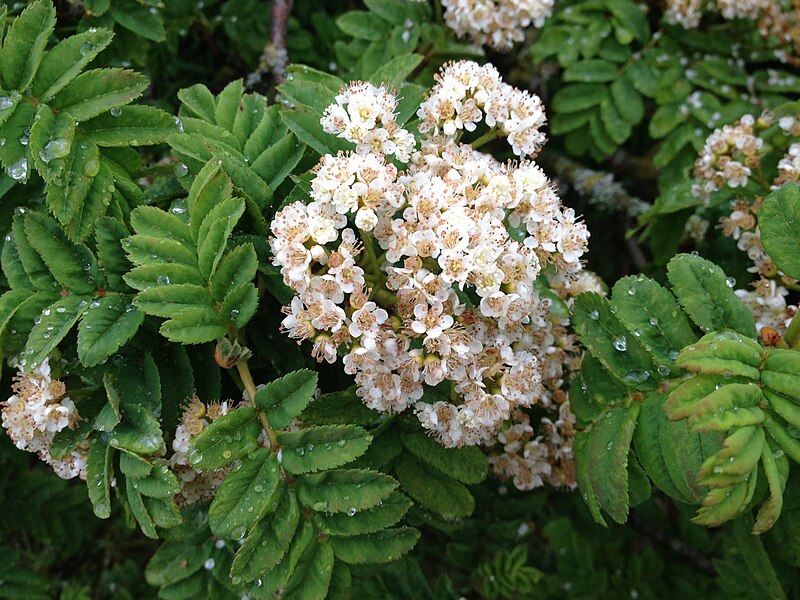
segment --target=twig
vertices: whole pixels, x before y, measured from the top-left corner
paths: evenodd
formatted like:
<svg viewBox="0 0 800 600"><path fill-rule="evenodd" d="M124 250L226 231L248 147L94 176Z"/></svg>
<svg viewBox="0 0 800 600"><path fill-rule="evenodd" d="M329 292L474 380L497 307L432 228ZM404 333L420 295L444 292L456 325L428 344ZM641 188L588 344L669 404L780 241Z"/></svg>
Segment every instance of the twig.
<svg viewBox="0 0 800 600"><path fill-rule="evenodd" d="M272 6L271 25L271 41L273 56L273 61L272 68L274 85L277 86L283 83L285 79L286 67L288 62L287 41L287 23L292 7L292 0L273 0Z"/></svg>

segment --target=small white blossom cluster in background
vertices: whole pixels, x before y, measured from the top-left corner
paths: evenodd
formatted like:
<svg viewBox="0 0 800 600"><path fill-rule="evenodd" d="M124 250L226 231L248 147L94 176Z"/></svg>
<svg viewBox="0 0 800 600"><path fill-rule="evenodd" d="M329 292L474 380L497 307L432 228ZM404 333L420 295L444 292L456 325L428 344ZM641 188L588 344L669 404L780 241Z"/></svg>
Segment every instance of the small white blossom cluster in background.
<svg viewBox="0 0 800 600"><path fill-rule="evenodd" d="M559 186L563 188L563 184L570 185L575 191L583 196L594 206L604 211L618 213L622 213L631 217L637 217L651 208L651 204L629 194L621 183L615 179L613 174L588 168L575 161L560 156L555 162L554 169L558 176Z"/></svg>
<svg viewBox="0 0 800 600"><path fill-rule="evenodd" d="M481 66L472 61L460 61L446 65L436 77L436 83L416 114L421 120L419 131L433 136L443 134L451 139L465 131L472 132L482 120L499 134L505 136L515 155L520 157L535 156L546 139L542 130L546 121L543 106L538 97L503 82L497 70L490 64Z"/></svg>
<svg viewBox="0 0 800 600"><path fill-rule="evenodd" d="M672 24L679 24L688 30L699 26L704 12L702 0L667 0L665 8L665 19ZM729 20L736 19L746 19L755 20L759 18L772 4L771 0L716 0L716 7L722 17Z"/></svg>
<svg viewBox="0 0 800 600"><path fill-rule="evenodd" d="M717 8L725 19L749 19L753 20L758 18L763 10L764 10L771 4L772 0L716 0Z"/></svg>
<svg viewBox="0 0 800 600"><path fill-rule="evenodd" d="M207 501L213 498L217 489L225 479L230 467L212 471L204 471L191 466L188 455L191 442L212 422L227 413L229 409L228 402L206 405L195 395L184 409L181 422L177 427L172 445L173 453L169 460L170 466L180 482L181 490L174 500L180 506L184 506Z"/></svg>
<svg viewBox="0 0 800 600"><path fill-rule="evenodd" d="M469 37L474 43L488 46L500 51L510 50L516 42L521 42L525 36L524 29L532 24L539 29L553 12L555 0L442 0L441 4L444 9L445 23L460 37Z"/></svg>
<svg viewBox="0 0 800 600"><path fill-rule="evenodd" d="M345 89L335 98L336 104L330 105L325 111L321 123L325 132L336 135L356 144L359 153L367 153L373 151L386 155L395 155L398 160L406 163L415 147L415 140L412 134L398 125L395 116L397 105L397 97L385 88L359 82Z"/></svg>
<svg viewBox="0 0 800 600"><path fill-rule="evenodd" d="M15 377L12 389L14 393L6 402L2 403L2 424L18 449L35 453L61 477L67 480L78 476L85 480L88 445L83 444L62 459L54 459L50 454L50 448L57 433L76 424L80 418L74 403L66 394L66 386L60 381L52 379L48 359L31 372L20 371Z"/></svg>
<svg viewBox="0 0 800 600"><path fill-rule="evenodd" d="M687 29L692 29L698 27L703 16L702 5L702 0L667 0L665 10L665 18L668 23L680 25Z"/></svg>
<svg viewBox="0 0 800 600"><path fill-rule="evenodd" d="M795 65L800 65L800 0L773 0L768 2L761 15L758 26L760 35L766 39L772 38L790 47L776 51L776 57L783 62Z"/></svg>
<svg viewBox="0 0 800 600"><path fill-rule="evenodd" d="M694 174L697 181L693 186L692 193L697 197L707 200L711 194L725 187L737 188L746 186L754 170L761 166L761 152L764 142L759 136L755 118L751 115L744 115L735 125L726 125L720 129L715 129L707 139L694 166Z"/></svg>
<svg viewBox="0 0 800 600"><path fill-rule="evenodd" d="M313 340L313 355L333 364L341 353L346 372L355 376L358 394L369 407L385 412L399 412L412 407L423 425L448 447L487 442L514 411L543 400L542 367L547 351L549 299L543 299L534 283L543 269L574 276L583 268L579 259L586 249L588 232L571 209L564 208L544 173L532 161L504 164L453 139L458 129L474 129L484 106L488 116L496 107L489 99L507 99L508 91L493 69L464 61L446 66L427 102L420 109L421 131L431 133L411 155L408 169L399 172L375 146L322 158L314 174L310 204L296 202L279 211L272 224L274 265L279 266L285 283L296 292L282 325L291 338ZM502 108L503 118L486 119L490 127L516 119L512 132L536 141L524 153L532 152L544 139L537 127L545 122L539 101L530 95L513 93L524 113ZM352 105L361 102L350 92L367 86L358 82L340 94ZM367 90L368 97L390 92ZM444 110L444 98L450 93L450 106Z"/></svg>
<svg viewBox="0 0 800 600"><path fill-rule="evenodd" d="M787 305L786 300L789 291L774 280L762 278L754 286L754 290L736 290L736 294L752 311L759 332L764 327L773 328L783 337L789 324L798 310L797 306Z"/></svg>
<svg viewBox="0 0 800 600"><path fill-rule="evenodd" d="M785 155L781 159L778 164L778 175L772 187L773 189L777 189L786 183L793 182L800 182L800 142L795 142L789 146ZM788 137L800 139L800 116L785 116L778 119L778 124L781 129Z"/></svg>

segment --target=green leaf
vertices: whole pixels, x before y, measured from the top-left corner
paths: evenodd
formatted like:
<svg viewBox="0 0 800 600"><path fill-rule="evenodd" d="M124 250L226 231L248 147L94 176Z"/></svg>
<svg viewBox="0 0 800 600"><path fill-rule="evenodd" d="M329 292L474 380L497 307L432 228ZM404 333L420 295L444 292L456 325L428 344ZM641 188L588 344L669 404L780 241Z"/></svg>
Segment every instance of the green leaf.
<svg viewBox="0 0 800 600"><path fill-rule="evenodd" d="M120 7L118 2L116 3L111 3L111 13L115 21L138 36L156 42L162 42L166 40L166 34L163 22L161 18L158 14L154 14L147 6L135 2L125 3L124 7Z"/></svg>
<svg viewBox="0 0 800 600"><path fill-rule="evenodd" d="M115 68L108 69L94 69L81 74L55 95L51 102L52 107L65 110L71 114L76 121L84 121L101 114L115 107L127 104L142 94L148 85L147 79L142 75L131 70Z"/></svg>
<svg viewBox="0 0 800 600"><path fill-rule="evenodd" d="M30 333L26 346L26 356L28 368L33 369L44 361L50 353L69 332L82 315L84 309L89 303L89 297L71 294L59 300L44 310L35 323Z"/></svg>
<svg viewBox="0 0 800 600"><path fill-rule="evenodd" d="M278 433L278 440L283 451L282 465L288 472L296 474L321 471L341 466L361 456L369 446L372 436L361 427L353 426L324 425L294 431Z"/></svg>
<svg viewBox="0 0 800 600"><path fill-rule="evenodd" d="M194 240L189 228L175 214L161 210L155 207L147 206L140 206L131 212L131 225L138 234L177 241L193 251L195 247ZM197 223L198 228L201 223Z"/></svg>
<svg viewBox="0 0 800 600"><path fill-rule="evenodd" d="M157 539L158 537L155 524L152 519L145 506L141 496L135 488L133 479L126 479L126 496L132 513L145 536L152 539Z"/></svg>
<svg viewBox="0 0 800 600"><path fill-rule="evenodd" d="M623 144L630 136L632 131L632 127L626 120L622 118L610 96L602 101L600 107L600 117L606 132L612 141L617 144Z"/></svg>
<svg viewBox="0 0 800 600"><path fill-rule="evenodd" d="M761 460L768 483L770 495L758 512L757 519L752 531L755 534L761 534L771 529L781 514L783 503L783 496L789 473L788 462L784 455L777 461L769 445L765 443L762 448Z"/></svg>
<svg viewBox="0 0 800 600"><path fill-rule="evenodd" d="M86 469L86 477L88 494L93 508L94 514L99 518L105 519L111 516L110 483L113 476L112 457L113 450L110 446L96 437L91 443L88 455Z"/></svg>
<svg viewBox="0 0 800 600"><path fill-rule="evenodd" d="M609 371L612 375L629 387L639 390L649 390L654 388L656 384L654 375L657 371L652 359L636 336L622 325L619 318L613 313L611 304L604 298L595 293L583 293L576 299L573 311L573 324L582 342L591 352Z"/></svg>
<svg viewBox="0 0 800 600"><path fill-rule="evenodd" d="M310 546L316 543L316 539L314 529L310 521L301 521L287 553L284 557L272 570L265 573L262 578L262 585L253 589L259 596L254 596L254 600L270 598L278 590L283 588L290 578L296 566Z"/></svg>
<svg viewBox="0 0 800 600"><path fill-rule="evenodd" d="M639 332L639 338L644 346L660 361L667 364L673 361L682 348L692 343L696 338L689 321L670 292L651 279L642 276L621 278L613 287L612 305L617 309L617 316L631 332Z"/></svg>
<svg viewBox="0 0 800 600"><path fill-rule="evenodd" d="M109 112L101 114L80 124L88 139L100 146L139 146L163 143L169 135L177 131L177 125L173 117L164 111L148 106L128 106L124 108L116 108Z"/></svg>
<svg viewBox="0 0 800 600"><path fill-rule="evenodd" d="M96 260L89 249L85 245L73 243L68 240L57 223L48 217L38 213L28 213L25 219L25 231L31 245L40 255L58 282L65 288L75 293L82 294L89 294L95 291L100 275ZM64 259L69 256L69 260Z"/></svg>
<svg viewBox="0 0 800 600"><path fill-rule="evenodd" d="M134 486L140 494L153 498L164 499L170 499L181 491L181 487L176 476L170 471L166 465L160 462L155 462L152 466L150 474L146 477L139 479L133 483Z"/></svg>
<svg viewBox="0 0 800 600"><path fill-rule="evenodd" d="M369 12L359 11L351 11L343 14L336 19L337 26L345 33L355 38L360 39L374 41L381 41L385 39L390 30L389 24L378 16Z"/></svg>
<svg viewBox="0 0 800 600"><path fill-rule="evenodd" d="M173 584L187 579L202 569L205 561L208 557L208 547L204 544L188 544L181 541L167 541L160 546L147 564L145 575L147 583L153 586L163 586Z"/></svg>
<svg viewBox="0 0 800 600"><path fill-rule="evenodd" d="M761 373L761 380L766 387L797 401L800 397L800 383L797 376L800 368L800 351L772 348L764 362L764 369Z"/></svg>
<svg viewBox="0 0 800 600"><path fill-rule="evenodd" d="M419 54L405 54L395 57L367 77L368 80L376 84L398 85L407 79L419 65L423 61L423 56Z"/></svg>
<svg viewBox="0 0 800 600"><path fill-rule="evenodd" d="M214 123L216 107L214 96L207 87L201 84L197 84L190 87L179 90L177 95L182 105L182 110L187 109L196 116L210 123Z"/></svg>
<svg viewBox="0 0 800 600"><path fill-rule="evenodd" d="M681 254L671 259L667 268L667 276L680 303L691 319L704 331L731 329L751 338L757 338L757 332L751 312L735 294L728 283L724 272L718 266L698 256Z"/></svg>
<svg viewBox="0 0 800 600"><path fill-rule="evenodd" d="M649 123L649 132L651 136L656 139L663 138L682 123L687 120L687 115L681 112L679 103L671 103L659 107L653 115Z"/></svg>
<svg viewBox="0 0 800 600"><path fill-rule="evenodd" d="M278 429L287 427L293 419L297 418L310 401L316 390L318 376L316 372L303 369L288 374L267 384L257 391L254 400L256 406L267 412L271 426Z"/></svg>
<svg viewBox="0 0 800 600"><path fill-rule="evenodd" d="M763 348L753 340L730 331L709 333L694 344L684 349L676 359L676 364L681 368L698 373L723 375L729 378L732 376L743 377L757 381L761 378L762 356Z"/></svg>
<svg viewBox="0 0 800 600"><path fill-rule="evenodd" d="M687 421L668 421L664 413L665 396L661 394L653 394L646 397L641 405L633 441L638 459L653 482L658 488L679 502L687 504L698 504L707 492L707 487L697 482L697 474L703 463L720 449L723 435L718 433L694 433L690 431Z"/></svg>
<svg viewBox="0 0 800 600"><path fill-rule="evenodd" d="M251 169L256 173L274 190L290 175L301 159L305 151L304 145L298 142L295 136L290 133L264 150L251 164Z"/></svg>
<svg viewBox="0 0 800 600"><path fill-rule="evenodd" d="M644 12L638 4L629 0L618 0L608 3L608 8L615 17L618 24L625 28L638 42L643 43L647 42L650 37L650 30L647 19Z"/></svg>
<svg viewBox="0 0 800 600"><path fill-rule="evenodd" d="M591 491L600 507L606 510L613 520L621 524L627 520L629 506L628 483L628 457L639 410L639 405L634 405L630 408L612 408L586 432L578 432L575 437L577 450L575 456L578 485L583 492ZM594 518L603 525L602 519Z"/></svg>
<svg viewBox="0 0 800 600"><path fill-rule="evenodd" d="M461 448L446 448L437 442L431 437L421 432L403 432L400 436L405 447L420 460L434 467L445 474L465 484L476 484L481 482L485 479L488 472L488 463L485 456L478 447L472 446Z"/></svg>
<svg viewBox="0 0 800 600"><path fill-rule="evenodd" d="M245 202L237 197L220 202L209 212L201 224L197 234L198 260L198 266L203 277L208 280L213 276L217 265L222 256L232 231L245 210Z"/></svg>
<svg viewBox="0 0 800 600"><path fill-rule="evenodd" d="M553 107L556 111L566 113L582 112L600 104L606 97L606 86L601 84L594 83L582 84L584 83L567 85L560 89L553 97Z"/></svg>
<svg viewBox="0 0 800 600"><path fill-rule="evenodd" d="M29 142L34 165L41 176L49 183L57 183L64 170L66 158L69 154L75 134L75 122L69 114L63 112L57 116L44 104L37 113L30 131Z"/></svg>
<svg viewBox="0 0 800 600"><path fill-rule="evenodd" d="M731 383L719 387L693 405L689 419L689 423L694 431L726 431L734 427L741 427L760 424L764 419L764 413L757 405L762 401L763 395L760 387L754 383Z"/></svg>
<svg viewBox="0 0 800 600"><path fill-rule="evenodd" d="M344 151L353 149L353 145L345 140L326 134L320 125L318 115L310 112L298 110L286 110L281 113L281 117L286 125L298 139L315 150L319 155L331 154L335 155L340 150Z"/></svg>
<svg viewBox="0 0 800 600"><path fill-rule="evenodd" d="M591 59L576 63L563 71L563 79L567 82L579 82L588 83L609 82L617 79L617 65L609 61L601 59Z"/></svg>
<svg viewBox="0 0 800 600"><path fill-rule="evenodd" d="M343 536L349 536L376 532L396 524L405 514L413 503L405 496L398 492L394 492L378 505L371 508L359 511L343 513L327 513L319 512L315 514L315 519L321 531L330 535Z"/></svg>
<svg viewBox="0 0 800 600"><path fill-rule="evenodd" d="M261 432L261 428L254 409L250 407L239 407L216 419L192 441L188 455L189 461L194 467L204 470L215 470L223 467L254 450L258 447L257 439Z"/></svg>
<svg viewBox="0 0 800 600"><path fill-rule="evenodd" d="M306 474L298 477L298 498L302 504L318 512L345 513L353 509L357 511L372 508L384 500L397 488L398 484L392 477L376 471L349 469L347 470L334 470L313 474Z"/></svg>
<svg viewBox="0 0 800 600"><path fill-rule="evenodd" d="M417 529L405 527L395 529L389 529L375 533L346 537L332 537L331 541L336 557L346 563L351 564L380 563L389 562L397 559L412 549L421 535Z"/></svg>
<svg viewBox="0 0 800 600"><path fill-rule="evenodd" d="M123 474L134 479L143 479L149 476L153 469L153 464L147 460L134 454L126 452L122 452L119 459L120 469Z"/></svg>
<svg viewBox="0 0 800 600"><path fill-rule="evenodd" d="M221 537L240 539L258 521L274 508L279 499L275 493L281 480L280 465L269 449L259 448L242 458L239 464L231 471L217 491L209 510L209 524L212 532Z"/></svg>
<svg viewBox="0 0 800 600"><path fill-rule="evenodd" d="M132 338L138 330L144 318L143 313L139 312L130 302L132 297L118 295L104 297L90 303L81 324L78 336L78 355L82 364L87 367L95 366L101 363L114 354Z"/></svg>
<svg viewBox="0 0 800 600"><path fill-rule="evenodd" d="M396 475L402 486L404 492L420 504L446 519L451 520L471 515L475 507L474 499L465 486L424 463L408 455L403 455L397 462L395 466Z"/></svg>
<svg viewBox="0 0 800 600"><path fill-rule="evenodd" d="M242 80L238 79L229 83L220 93L216 100L215 115L215 122L220 126L227 130L232 130L236 115L240 108L244 86Z"/></svg>
<svg viewBox="0 0 800 600"><path fill-rule="evenodd" d="M250 243L237 246L223 256L210 280L209 289L214 300L219 301L223 300L230 290L247 283L252 282L255 277L258 266L258 259L254 246Z"/></svg>
<svg viewBox="0 0 800 600"><path fill-rule="evenodd" d="M70 223L81 213L86 198L92 185L92 178L98 175L101 167L99 149L96 144L87 142L73 143L70 153L66 156L64 165L65 169L64 177L50 185L47 190L47 206L59 222L63 225Z"/></svg>
<svg viewBox="0 0 800 600"><path fill-rule="evenodd" d="M334 552L330 544L321 540L313 549L305 554L298 563L294 572L281 596L287 600L325 600L334 566Z"/></svg>
<svg viewBox="0 0 800 600"><path fill-rule="evenodd" d="M610 86L611 97L620 116L632 125L638 124L644 117L644 103L641 95L626 78L618 78Z"/></svg>
<svg viewBox="0 0 800 600"><path fill-rule="evenodd" d="M791 183L787 183L778 190L771 193L764 202L758 212L758 224L763 245L765 249L781 271L793 278L800 278L800 187Z"/></svg>
<svg viewBox="0 0 800 600"><path fill-rule="evenodd" d="M94 58L108 46L114 35L112 31L102 28L85 31L62 40L53 48L45 54L32 85L32 94L43 102L47 102L58 92L77 76Z"/></svg>
<svg viewBox="0 0 800 600"><path fill-rule="evenodd" d="M2 74L3 87L10 90L14 90L25 91L31 83L42 60L44 50L56 24L56 13L55 8L49 0L38 0L27 7L14 21L6 34L0 58L0 74Z"/></svg>
<svg viewBox="0 0 800 600"><path fill-rule="evenodd" d="M260 520L250 531L234 558L230 573L232 577L240 577L244 582L254 581L264 573L273 569L283 558L289 547L298 525L300 514L299 508L294 490L289 489L283 495L273 515Z"/></svg>

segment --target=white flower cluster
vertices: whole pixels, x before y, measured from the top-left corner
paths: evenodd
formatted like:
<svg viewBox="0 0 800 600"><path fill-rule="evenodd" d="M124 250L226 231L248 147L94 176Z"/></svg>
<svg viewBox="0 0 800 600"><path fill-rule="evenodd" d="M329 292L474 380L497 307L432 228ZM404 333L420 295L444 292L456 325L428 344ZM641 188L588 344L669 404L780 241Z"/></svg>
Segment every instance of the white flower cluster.
<svg viewBox="0 0 800 600"><path fill-rule="evenodd" d="M412 134L398 125L396 121L395 111L397 107L397 97L387 89L368 83L357 82L345 89L335 98L336 102L326 109L321 121L324 131L356 144L359 153L365 153L373 151L386 155L395 155L398 160L406 163L415 147L415 140Z"/></svg>
<svg viewBox="0 0 800 600"><path fill-rule="evenodd" d="M172 445L173 453L168 462L179 481L182 491L174 498L179 507L207 501L213 498L217 488L221 485L230 469L229 467L213 471L205 471L195 468L190 464L188 456L190 445L193 439L203 431L209 424L227 413L229 409L228 402L206 405L195 395L185 408L180 423L177 427Z"/></svg>
<svg viewBox="0 0 800 600"><path fill-rule="evenodd" d="M766 326L775 329L780 335L784 335L789 324L798 310L797 306L787 305L786 298L788 290L780 285L774 280L762 278L754 285L754 290L736 290L736 295L749 307L753 314L759 331Z"/></svg>
<svg viewBox="0 0 800 600"><path fill-rule="evenodd" d="M510 50L516 42L524 41L524 29L532 24L539 29L553 12L555 0L442 0L445 23L460 37L468 37L476 44L489 46L500 51Z"/></svg>
<svg viewBox="0 0 800 600"><path fill-rule="evenodd" d="M342 354L346 372L355 376L359 396L370 408L397 413L413 406L421 422L447 447L486 442L515 409L532 405L542 397L541 342L546 331L548 306L534 284L542 268L574 274L581 270L580 258L587 246L588 231L571 209L565 209L543 173L534 163L504 164L448 137L436 136L423 140L421 149L412 154L408 169L400 172L377 151L324 156L316 171L309 205L297 201L280 211L272 223L274 264L280 267L285 283L296 292L282 325L292 338L313 340L313 355L332 363ZM475 64L464 64L464 71L481 72Z"/></svg>
<svg viewBox="0 0 800 600"><path fill-rule="evenodd" d="M725 187L736 188L746 186L753 169L759 168L761 161L761 152L764 142L758 135L755 118L751 115L745 115L734 125L726 125L720 129L715 129L707 139L694 166L694 174L698 181L693 185L692 192L696 197L708 199L710 194Z"/></svg>
<svg viewBox="0 0 800 600"><path fill-rule="evenodd" d="M535 157L546 138L541 130L546 121L543 106L538 97L503 82L497 70L490 64L481 66L472 61L460 61L445 65L436 78L437 82L416 114L421 120L419 127L420 132L435 135L442 134L453 140L465 131L472 132L482 120L499 135L505 136L515 155L522 157Z"/></svg>
<svg viewBox="0 0 800 600"><path fill-rule="evenodd" d="M48 359L31 372L20 372L14 377L13 394L6 402L2 403L2 424L17 448L38 454L41 460L50 465L59 476L65 479L70 479L78 476L85 480L88 446L83 444L62 459L54 459L50 454L50 448L57 433L67 428L73 427L80 418L74 403L66 394L66 388L62 382L51 378L51 372Z"/></svg>

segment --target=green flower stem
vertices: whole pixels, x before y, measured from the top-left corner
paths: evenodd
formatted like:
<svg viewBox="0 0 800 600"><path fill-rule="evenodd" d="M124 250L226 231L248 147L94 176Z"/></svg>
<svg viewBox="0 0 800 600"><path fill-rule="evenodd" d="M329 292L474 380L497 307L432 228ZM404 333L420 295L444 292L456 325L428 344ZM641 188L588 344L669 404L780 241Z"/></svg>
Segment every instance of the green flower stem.
<svg viewBox="0 0 800 600"><path fill-rule="evenodd" d="M500 128L496 128L487 132L481 136L471 143L471 145L475 150L486 144L502 136L503 132Z"/></svg>
<svg viewBox="0 0 800 600"><path fill-rule="evenodd" d="M250 371L247 360L240 360L236 365L238 373L244 385L251 402L257 413L263 428L267 434L270 443L270 447L275 451L279 446L275 433L269 423L266 413L257 407L255 403L256 387Z"/></svg>

